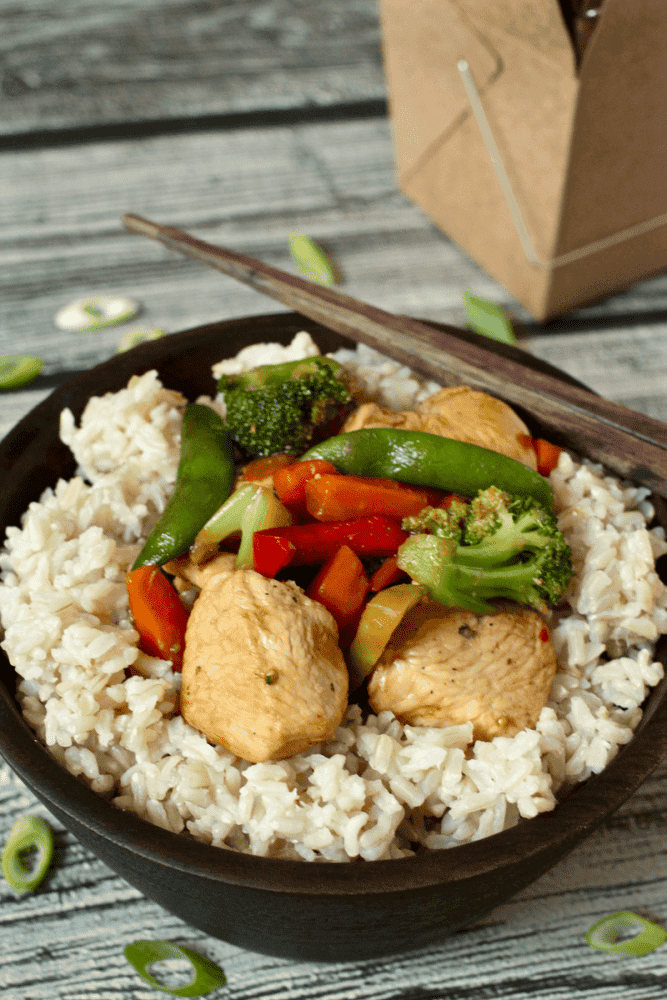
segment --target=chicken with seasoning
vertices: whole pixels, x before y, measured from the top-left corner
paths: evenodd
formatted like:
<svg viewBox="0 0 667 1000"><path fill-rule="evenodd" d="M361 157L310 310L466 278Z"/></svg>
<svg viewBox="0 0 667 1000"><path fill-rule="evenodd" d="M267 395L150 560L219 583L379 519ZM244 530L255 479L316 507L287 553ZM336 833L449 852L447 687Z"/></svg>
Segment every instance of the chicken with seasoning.
<svg viewBox="0 0 667 1000"><path fill-rule="evenodd" d="M208 576L194 605L186 630L181 707L183 717L213 743L220 744L246 761L257 762L288 757L312 747L333 734L342 719L347 705L348 676L334 619L322 605L309 599L295 583L270 580L249 569Z"/></svg>
<svg viewBox="0 0 667 1000"><path fill-rule="evenodd" d="M375 712L389 710L401 721L412 725L446 727L472 721L474 739L489 740L496 736L512 736L524 729L534 727L547 700L556 669L556 659L548 631L541 616L530 610L506 610L483 616L429 602L417 606L398 627L370 677L368 691L370 705Z"/></svg>

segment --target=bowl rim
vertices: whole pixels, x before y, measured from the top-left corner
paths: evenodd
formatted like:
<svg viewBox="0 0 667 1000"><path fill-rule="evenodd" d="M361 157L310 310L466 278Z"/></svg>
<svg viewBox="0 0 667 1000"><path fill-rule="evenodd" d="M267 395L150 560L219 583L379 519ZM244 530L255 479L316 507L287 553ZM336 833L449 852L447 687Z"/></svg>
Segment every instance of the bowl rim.
<svg viewBox="0 0 667 1000"><path fill-rule="evenodd" d="M543 859L542 871L582 840L623 803L667 756L667 679L657 686L651 696L652 706L631 739L601 773L591 777L568 793L554 811L546 812L493 836L442 850L423 850L411 857L382 861L310 862L262 857L217 847L161 828L110 803L60 765L27 725L7 685L0 679L0 755L44 804L113 844L155 864L216 881L277 892L352 896L423 889L493 874L501 866L525 865L531 859ZM172 367L179 367L205 348L217 356L227 356L217 345L243 326L248 344L262 336L287 343L298 330L308 330L318 340L343 345L346 339L295 313L272 313L201 325L137 347L110 358L58 388L32 410L0 441L0 468L6 473L20 466L24 474L66 405L80 412L83 399L100 392L90 386L100 381L114 391L126 384L130 375L158 368L166 349ZM507 353L530 366L572 382L577 381L515 347L484 341L491 353ZM4 538L4 517L11 489L0 492L0 520ZM477 335L436 324L463 338ZM58 455L48 466L47 473L58 467ZM12 673L5 654L0 650L0 658ZM665 660L665 643L661 643L660 656Z"/></svg>

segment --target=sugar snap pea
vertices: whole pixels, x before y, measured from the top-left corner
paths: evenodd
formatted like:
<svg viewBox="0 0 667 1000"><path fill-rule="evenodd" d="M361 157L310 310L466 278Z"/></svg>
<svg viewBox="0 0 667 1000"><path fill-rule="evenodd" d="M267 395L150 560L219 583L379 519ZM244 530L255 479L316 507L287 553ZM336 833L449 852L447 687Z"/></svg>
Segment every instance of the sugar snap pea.
<svg viewBox="0 0 667 1000"><path fill-rule="evenodd" d="M436 488L471 496L493 484L512 495L531 497L549 512L553 507L553 494L548 480L518 461L483 447L425 432L390 428L365 428L334 436L311 448L300 457L299 462L320 459L332 462L342 473L374 477L389 477L410 485Z"/></svg>
<svg viewBox="0 0 667 1000"><path fill-rule="evenodd" d="M184 414L181 435L181 452L174 491L154 529L149 536L132 568L136 569L146 565L161 565L185 551L192 543L197 533L228 497L234 481L234 464L233 445L220 416L208 406L194 403L187 406Z"/></svg>

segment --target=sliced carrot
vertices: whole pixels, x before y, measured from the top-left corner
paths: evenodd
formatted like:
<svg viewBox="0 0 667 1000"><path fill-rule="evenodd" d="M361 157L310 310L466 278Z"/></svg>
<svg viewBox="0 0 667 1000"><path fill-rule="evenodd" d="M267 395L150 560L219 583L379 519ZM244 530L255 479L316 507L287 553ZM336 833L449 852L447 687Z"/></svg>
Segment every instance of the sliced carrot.
<svg viewBox="0 0 667 1000"><path fill-rule="evenodd" d="M537 471L544 476L548 476L557 466L560 454L563 449L544 439L539 439L533 438L527 435L521 434L516 437L522 445L531 445L536 455Z"/></svg>
<svg viewBox="0 0 667 1000"><path fill-rule="evenodd" d="M302 462L295 462L279 470L274 476L274 489L280 501L287 506L305 504L305 492L306 482L318 474L327 473L337 474L337 468L330 462L323 460L313 460Z"/></svg>
<svg viewBox="0 0 667 1000"><path fill-rule="evenodd" d="M547 476L557 467L560 455L563 449L543 439L533 439L533 447L536 453L537 465L537 470L542 476Z"/></svg>
<svg viewBox="0 0 667 1000"><path fill-rule="evenodd" d="M396 555L387 558L380 566L370 578L370 590L374 592L378 592L386 587L396 583L407 574L399 568Z"/></svg>
<svg viewBox="0 0 667 1000"><path fill-rule="evenodd" d="M469 503L468 499L460 495L453 493L446 493L438 503L432 503L432 506L437 506L448 510L455 501L463 504Z"/></svg>
<svg viewBox="0 0 667 1000"><path fill-rule="evenodd" d="M417 489L392 480L337 474L321 474L306 481L305 488L307 512L320 521L330 521L352 519L379 512L397 519L415 514L430 503L431 495L429 491Z"/></svg>
<svg viewBox="0 0 667 1000"><path fill-rule="evenodd" d="M156 565L146 565L126 573L126 583L128 592L130 612L136 629L140 636L140 648L149 655L172 661L175 670L181 670L185 640L185 632L189 614L171 583Z"/></svg>
<svg viewBox="0 0 667 1000"><path fill-rule="evenodd" d="M340 631L351 629L361 611L369 586L369 581L361 561L356 553L347 545L342 545L321 569L307 590L307 596L325 606L336 620Z"/></svg>
<svg viewBox="0 0 667 1000"><path fill-rule="evenodd" d="M296 462L295 456L285 453L281 453L256 459L245 465L237 479L235 485L236 489L248 484L257 484L270 486L277 472Z"/></svg>

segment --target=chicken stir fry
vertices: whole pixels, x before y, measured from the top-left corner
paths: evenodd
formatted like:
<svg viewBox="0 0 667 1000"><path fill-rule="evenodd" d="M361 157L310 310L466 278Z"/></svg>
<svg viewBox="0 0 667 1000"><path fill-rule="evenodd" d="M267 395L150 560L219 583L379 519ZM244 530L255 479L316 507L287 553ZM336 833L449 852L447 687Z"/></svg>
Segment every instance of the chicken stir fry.
<svg viewBox="0 0 667 1000"><path fill-rule="evenodd" d="M211 741L252 762L290 757L331 736L341 721L347 705L348 677L333 616L320 604L307 598L295 584L267 579L252 571L241 570L211 576L206 580L187 624L181 704L182 716Z"/></svg>
<svg viewBox="0 0 667 1000"><path fill-rule="evenodd" d="M302 453L261 451L239 478L233 468L216 478L231 483L216 507L211 497L186 547L174 554L172 523L155 526L148 558L141 552L128 579L131 607L145 650L182 662L182 717L210 740L251 763L288 757L312 747L333 735L345 715L350 689L375 712L389 711L406 724L443 727L472 721L476 740L512 735L535 725L549 694L557 663L543 615L559 599L572 575L570 552L551 511L551 490L527 427L506 403L465 387L441 390L410 412L394 413L367 402L350 415L347 382L339 393L342 431ZM260 424L265 386L277 393L281 378L313 377L290 364L234 387L237 421L247 409L243 393L252 391L252 441L265 440ZM178 473L187 479L188 524L197 523L198 471L183 459ZM309 411L331 422L337 369L326 370L326 408L308 402ZM206 426L210 455L229 455L224 426ZM311 568L305 591L290 578L297 566ZM171 623L155 614L155 606L173 607L178 604ZM169 553L160 561L173 582L157 569L154 551ZM195 423L188 453L197 456ZM188 618L178 594L193 606ZM173 518L177 505L171 502L164 516ZM142 629L142 614L156 635ZM231 438L228 445L239 449L241 438ZM201 476L213 478L200 460Z"/></svg>
<svg viewBox="0 0 667 1000"><path fill-rule="evenodd" d="M547 699L556 670L556 658L544 620L536 612L524 610L504 610L492 615L481 616L430 602L416 607L410 617L399 625L370 678L368 691L370 706L377 712L389 710L405 723L424 726L450 726L472 721L474 738L489 740L496 736L512 736L524 729L534 727Z"/></svg>

